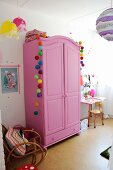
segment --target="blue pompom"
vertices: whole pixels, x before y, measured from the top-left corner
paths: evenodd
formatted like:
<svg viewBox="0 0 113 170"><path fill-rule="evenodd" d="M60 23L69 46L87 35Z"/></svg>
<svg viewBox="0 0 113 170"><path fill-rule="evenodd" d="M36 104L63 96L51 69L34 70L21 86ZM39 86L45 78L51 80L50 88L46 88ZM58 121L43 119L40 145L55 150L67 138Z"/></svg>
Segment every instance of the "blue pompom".
<svg viewBox="0 0 113 170"><path fill-rule="evenodd" d="M37 93L37 97L41 97L42 95L42 93Z"/></svg>
<svg viewBox="0 0 113 170"><path fill-rule="evenodd" d="M40 65L44 64L43 63L41 59L38 63Z"/></svg>
<svg viewBox="0 0 113 170"><path fill-rule="evenodd" d="M36 69L40 69L40 65L36 65L35 68Z"/></svg>
<svg viewBox="0 0 113 170"><path fill-rule="evenodd" d="M38 46L38 49L41 50L43 49L43 46Z"/></svg>

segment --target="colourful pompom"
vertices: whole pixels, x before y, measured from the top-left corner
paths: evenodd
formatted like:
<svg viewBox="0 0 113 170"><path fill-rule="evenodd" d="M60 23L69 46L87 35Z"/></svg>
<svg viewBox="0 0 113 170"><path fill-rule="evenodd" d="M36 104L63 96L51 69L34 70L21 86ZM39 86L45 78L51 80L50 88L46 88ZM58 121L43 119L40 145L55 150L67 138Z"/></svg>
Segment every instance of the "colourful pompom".
<svg viewBox="0 0 113 170"><path fill-rule="evenodd" d="M42 50L41 52L40 50L38 53L39 56L42 56L43 54Z"/></svg>
<svg viewBox="0 0 113 170"><path fill-rule="evenodd" d="M42 93L37 93L37 97L41 97L42 95Z"/></svg>
<svg viewBox="0 0 113 170"><path fill-rule="evenodd" d="M79 48L84 49L84 47L82 46Z"/></svg>
<svg viewBox="0 0 113 170"><path fill-rule="evenodd" d="M38 43L39 46L42 46L43 44L40 40Z"/></svg>
<svg viewBox="0 0 113 170"><path fill-rule="evenodd" d="M79 41L80 46L82 43L82 41Z"/></svg>
<svg viewBox="0 0 113 170"><path fill-rule="evenodd" d="M85 55L83 53L79 53L81 54L79 55L83 57Z"/></svg>
<svg viewBox="0 0 113 170"><path fill-rule="evenodd" d="M39 79L37 80L38 84L42 84L42 79Z"/></svg>
<svg viewBox="0 0 113 170"><path fill-rule="evenodd" d="M40 69L40 65L36 65L35 68L36 69Z"/></svg>
<svg viewBox="0 0 113 170"><path fill-rule="evenodd" d="M83 57L80 57L80 60L83 60Z"/></svg>
<svg viewBox="0 0 113 170"><path fill-rule="evenodd" d="M42 84L38 84L38 88L42 88Z"/></svg>
<svg viewBox="0 0 113 170"><path fill-rule="evenodd" d="M80 52L82 53L83 51L81 48Z"/></svg>
<svg viewBox="0 0 113 170"><path fill-rule="evenodd" d="M35 75L34 78L37 79L40 77L37 75Z"/></svg>
<svg viewBox="0 0 113 170"><path fill-rule="evenodd" d="M39 56L35 56L35 59L38 60L39 58Z"/></svg>
<svg viewBox="0 0 113 170"><path fill-rule="evenodd" d="M42 50L43 48L43 46L38 46L38 50Z"/></svg>
<svg viewBox="0 0 113 170"><path fill-rule="evenodd" d="M43 74L43 70L40 69L38 72L39 74Z"/></svg>
<svg viewBox="0 0 113 170"><path fill-rule="evenodd" d="M41 59L38 63L40 66L44 63L42 61Z"/></svg>
<svg viewBox="0 0 113 170"><path fill-rule="evenodd" d="M38 107L39 106L39 102L37 100L34 105L36 106L34 107Z"/></svg>
<svg viewBox="0 0 113 170"><path fill-rule="evenodd" d="M38 88L36 91L37 93L41 93L41 89Z"/></svg>
<svg viewBox="0 0 113 170"><path fill-rule="evenodd" d="M38 115L40 113L38 111L34 111L34 115Z"/></svg>

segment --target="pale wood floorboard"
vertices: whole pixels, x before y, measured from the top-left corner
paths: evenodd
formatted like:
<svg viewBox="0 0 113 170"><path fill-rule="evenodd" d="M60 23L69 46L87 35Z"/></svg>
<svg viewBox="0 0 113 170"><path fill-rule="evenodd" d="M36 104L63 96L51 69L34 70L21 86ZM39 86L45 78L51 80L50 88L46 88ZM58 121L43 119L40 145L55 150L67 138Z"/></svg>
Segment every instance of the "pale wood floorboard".
<svg viewBox="0 0 113 170"><path fill-rule="evenodd" d="M38 166L38 170L107 170L108 162L109 161L101 156L100 157L100 152L101 152L111 145L113 141L113 119L106 119L105 121L104 119L105 125L103 126L99 123L101 122L98 122L98 126L94 129L92 125L87 130L83 132L78 136L76 136L76 135L67 139L52 146L48 148L48 152L47 156L43 162Z"/></svg>

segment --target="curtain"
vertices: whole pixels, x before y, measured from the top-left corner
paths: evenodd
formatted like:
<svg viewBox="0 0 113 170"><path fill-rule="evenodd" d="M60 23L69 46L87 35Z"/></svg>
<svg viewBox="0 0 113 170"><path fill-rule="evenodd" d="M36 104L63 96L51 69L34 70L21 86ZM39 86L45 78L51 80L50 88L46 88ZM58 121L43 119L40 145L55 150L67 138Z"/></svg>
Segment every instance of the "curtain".
<svg viewBox="0 0 113 170"><path fill-rule="evenodd" d="M82 69L81 74L94 75L97 77L98 83L96 87L97 88L96 93L97 96L101 96L106 98L104 106L104 110L106 117L109 116L113 117L113 80L112 76L113 72L113 41L110 42L101 37L98 34L96 30L96 20L99 15L99 12L94 14L78 18L78 19L73 20L69 23L68 24L68 29L71 34L72 38L76 41L81 41L83 42L84 50L84 60L83 60L85 65Z"/></svg>
<svg viewBox="0 0 113 170"><path fill-rule="evenodd" d="M96 89L96 95L99 96L105 97L106 99L104 103L104 111L105 117L113 117L113 80L112 76L113 72L113 61L112 63L113 57L113 42L110 42L106 40L101 37L96 36L92 50L89 56L90 57L89 59L86 55L86 68L84 68L84 72L86 69L86 72L94 74L97 78L98 84L97 82Z"/></svg>

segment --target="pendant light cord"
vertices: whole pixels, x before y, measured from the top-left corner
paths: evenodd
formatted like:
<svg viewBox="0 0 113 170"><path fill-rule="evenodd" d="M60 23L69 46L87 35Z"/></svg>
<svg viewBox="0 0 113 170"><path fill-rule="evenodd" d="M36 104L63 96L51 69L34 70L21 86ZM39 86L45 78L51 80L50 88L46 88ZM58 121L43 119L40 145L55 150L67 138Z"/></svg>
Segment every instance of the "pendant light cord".
<svg viewBox="0 0 113 170"><path fill-rule="evenodd" d="M111 9L112 7L112 0L111 1Z"/></svg>

